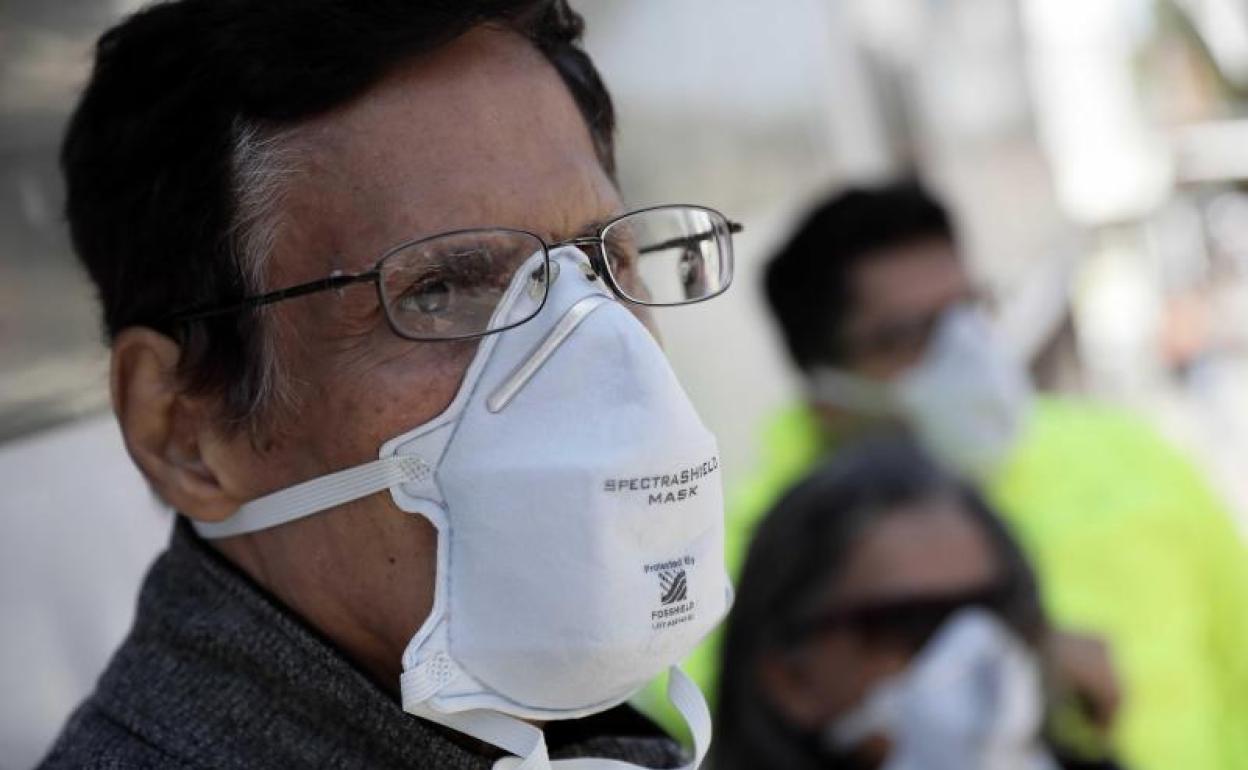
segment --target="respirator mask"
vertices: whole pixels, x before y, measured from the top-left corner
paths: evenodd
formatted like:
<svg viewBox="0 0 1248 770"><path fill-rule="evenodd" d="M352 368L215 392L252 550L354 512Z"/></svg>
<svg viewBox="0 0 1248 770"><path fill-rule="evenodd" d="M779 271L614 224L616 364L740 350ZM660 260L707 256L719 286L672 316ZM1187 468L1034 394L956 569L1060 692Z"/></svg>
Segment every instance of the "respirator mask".
<svg viewBox="0 0 1248 770"><path fill-rule="evenodd" d="M828 366L816 367L809 376L810 399L870 417L899 419L913 431L922 446L950 469L983 480L1006 460L1025 424L1032 392L1023 365L1010 354L982 312L967 306L955 306L941 316L921 360L896 380L881 382Z"/></svg>
<svg viewBox="0 0 1248 770"><path fill-rule="evenodd" d="M824 741L829 750L844 755L873 735L887 738L891 748L881 770L1057 770L1058 766L1039 741L1044 714L1044 697L1039 664L1036 657L1004 623L988 610L968 607L951 616L905 670L874 687L859 706L825 730Z"/></svg>
<svg viewBox="0 0 1248 770"><path fill-rule="evenodd" d="M723 559L723 508L718 449L649 331L585 267L585 255L574 247L551 250L546 291L535 291L532 282L543 274L544 253L536 253L519 268L495 312L495 328L516 327L482 338L453 401L440 415L383 443L377 461L309 481L249 503L224 523L195 525L204 537L224 537L270 527L385 490L400 510L428 518L439 532L434 609L404 650L401 688L403 709L512 753L495 767L619 768L620 762L586 759L549 762L542 732L525 721L581 718L620 705L656 675L670 668L669 695L695 736L695 768L709 744L710 719L702 693L674 666L724 617L730 599Z"/></svg>

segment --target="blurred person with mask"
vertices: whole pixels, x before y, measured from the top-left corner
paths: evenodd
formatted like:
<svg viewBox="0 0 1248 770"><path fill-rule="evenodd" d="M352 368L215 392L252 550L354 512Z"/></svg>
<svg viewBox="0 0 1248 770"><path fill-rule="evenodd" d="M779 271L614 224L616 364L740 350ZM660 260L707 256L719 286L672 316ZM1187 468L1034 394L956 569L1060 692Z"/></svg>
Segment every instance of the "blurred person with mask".
<svg viewBox="0 0 1248 770"><path fill-rule="evenodd" d="M713 760L716 770L755 770L762 768L858 770L1050 770L1115 766L1110 763L1085 764L1061 759L1046 740L1048 632L1032 570L998 516L971 487L954 479L909 442L890 438L853 446L792 488L763 519L749 549L726 630Z"/></svg>
<svg viewBox="0 0 1248 770"><path fill-rule="evenodd" d="M674 665L727 611L717 445L679 385L651 329L650 309L710 299L731 282L731 222L711 208L679 205L628 212L614 182L612 101L579 42L583 22L563 0L390 1L184 0L150 6L106 33L62 148L72 240L99 291L111 348L112 403L130 455L161 500L179 513L170 544L145 578L132 631L52 749L43 767L197 767L542 768L696 767L707 748L710 715L696 685L674 672L670 695L696 738L693 757L624 703L649 677Z"/></svg>
<svg viewBox="0 0 1248 770"><path fill-rule="evenodd" d="M1097 753L1098 732L1123 697L1111 742L1128 765L1148 769L1231 770L1248 767L1248 570L1248 555L1230 516L1194 465L1143 420L1112 407L1032 392L1025 366L1004 344L960 255L954 228L946 210L918 186L909 182L842 192L814 209L766 269L766 294L792 358L806 382L806 401L779 413L766 430L760 468L735 491L729 506L728 559L732 570L761 514L816 462L855 438L891 432L910 433L944 466L978 482L1015 532L1038 574L1046 609L1059 629L1058 669L1094 719L1067 709L1063 736ZM1122 685L1120 691L1096 638L1107 641ZM704 672L710 644L690 664Z"/></svg>

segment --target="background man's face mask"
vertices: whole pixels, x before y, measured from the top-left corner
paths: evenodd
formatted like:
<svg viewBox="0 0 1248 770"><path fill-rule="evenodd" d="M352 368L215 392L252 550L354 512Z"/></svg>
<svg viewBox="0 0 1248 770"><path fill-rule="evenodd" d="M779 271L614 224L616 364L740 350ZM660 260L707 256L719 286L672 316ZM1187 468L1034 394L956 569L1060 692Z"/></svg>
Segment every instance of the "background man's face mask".
<svg viewBox="0 0 1248 770"><path fill-rule="evenodd" d="M824 737L832 752L846 753L872 735L886 736L892 746L882 770L1056 770L1056 764L1038 742L1045 707L1039 667L1034 655L991 611L969 607L952 616L905 671L878 684L856 709L829 726Z"/></svg>
<svg viewBox="0 0 1248 770"><path fill-rule="evenodd" d="M545 720L575 718L612 708L687 654L726 613L729 589L723 562L722 497L717 444L699 418L650 332L580 268L584 257L575 248L552 251L553 283L536 318L512 330L484 338L453 401L441 415L384 443L378 461L298 485L248 504L223 524L196 525L201 534L218 537L261 529L387 489L399 509L428 517L439 531L435 607L403 654L402 700L405 710L504 748L515 755L507 766L538 768L549 766L542 732L519 719ZM697 688L674 668L668 694L691 725L699 763L709 740L709 714ZM519 270L496 313L517 319L531 315L543 295L529 284L542 274L540 253Z"/></svg>
<svg viewBox="0 0 1248 770"><path fill-rule="evenodd" d="M1025 422L1030 401L1030 388L1024 368L1004 347L981 311L959 305L943 314L920 362L893 381L879 382L834 367L817 367L809 378L811 400L872 417L897 418L910 427L927 450L955 470L980 479L993 471L1008 455Z"/></svg>

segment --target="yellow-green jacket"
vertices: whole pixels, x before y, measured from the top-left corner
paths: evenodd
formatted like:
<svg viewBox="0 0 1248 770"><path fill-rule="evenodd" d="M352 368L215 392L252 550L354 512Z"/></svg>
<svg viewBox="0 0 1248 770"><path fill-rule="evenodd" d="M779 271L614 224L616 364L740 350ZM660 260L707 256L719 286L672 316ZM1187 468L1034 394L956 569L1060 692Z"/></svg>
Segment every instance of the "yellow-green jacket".
<svg viewBox="0 0 1248 770"><path fill-rule="evenodd" d="M1127 767L1151 770L1248 770L1248 552L1231 518L1193 465L1144 421L1120 411L1074 400L1038 399L1025 434L1009 460L987 485L987 493L1012 527L1037 571L1047 610L1057 627L1100 634L1111 643L1127 697L1112 740ZM753 527L770 506L818 460L829 445L810 411L795 407L779 414L766 430L761 468L731 496L727 524L727 561L732 575L738 575ZM719 636L710 638L684 665L713 699ZM659 707L658 687L652 687L639 703L671 726L673 715Z"/></svg>

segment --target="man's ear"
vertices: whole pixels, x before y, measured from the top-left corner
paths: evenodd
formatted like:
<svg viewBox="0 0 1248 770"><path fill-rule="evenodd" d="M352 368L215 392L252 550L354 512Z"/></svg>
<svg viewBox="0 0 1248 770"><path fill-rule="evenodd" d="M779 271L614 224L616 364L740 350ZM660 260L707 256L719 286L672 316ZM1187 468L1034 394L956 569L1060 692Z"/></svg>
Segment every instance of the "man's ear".
<svg viewBox="0 0 1248 770"><path fill-rule="evenodd" d="M206 459L210 455L204 442L214 441L213 411L206 399L183 392L177 373L181 350L173 340L149 328L129 327L117 334L112 345L110 385L113 408L118 419L129 454L158 494L166 503L192 518L205 521L220 521L235 512L240 504L221 482L216 471Z"/></svg>

